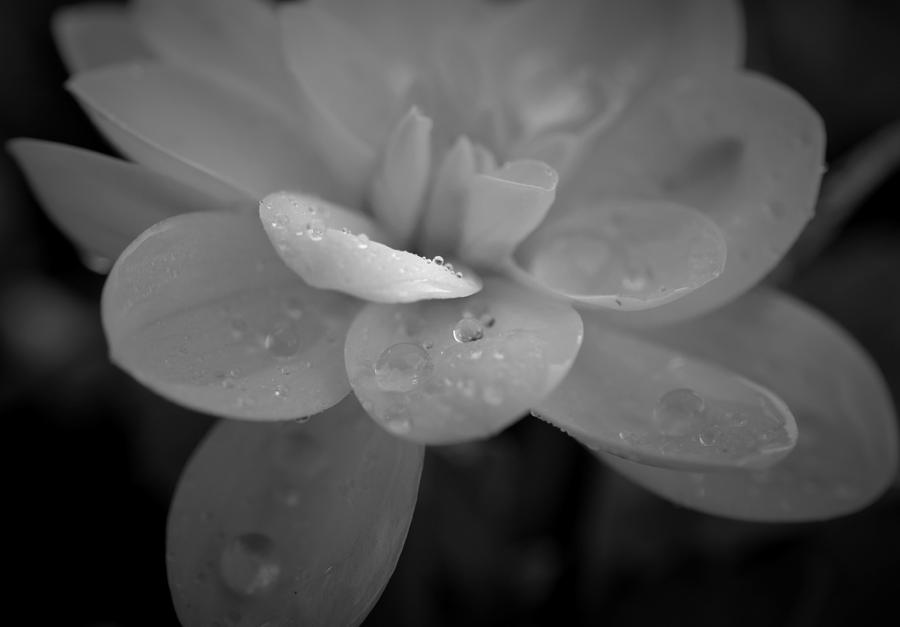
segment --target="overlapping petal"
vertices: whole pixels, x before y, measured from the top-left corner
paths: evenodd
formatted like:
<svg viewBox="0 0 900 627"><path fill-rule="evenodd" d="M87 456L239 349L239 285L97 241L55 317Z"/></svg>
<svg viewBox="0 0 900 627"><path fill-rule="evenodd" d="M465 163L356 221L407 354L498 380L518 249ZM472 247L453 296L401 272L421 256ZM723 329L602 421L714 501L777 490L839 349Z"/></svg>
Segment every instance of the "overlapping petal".
<svg viewBox="0 0 900 627"><path fill-rule="evenodd" d="M182 213L220 210L231 208L196 190L166 176L137 165L71 146L38 140L19 139L12 142L8 147L23 169L44 208L58 227L84 250L112 261L142 232L163 219Z"/></svg>
<svg viewBox="0 0 900 627"><path fill-rule="evenodd" d="M793 453L769 470L738 473L691 473L654 468L602 454L602 458L623 474L666 498L704 512L752 520L808 520L828 518L858 510L878 498L895 479L897 468L897 428L890 396L876 367L853 340L826 318L798 302L772 292L762 291L747 295L719 311L691 321L654 330L646 339L724 366L767 386L787 402L796 418L800 435Z"/></svg>
<svg viewBox="0 0 900 627"><path fill-rule="evenodd" d="M82 72L101 67L151 59L153 55L141 39L131 20L127 8L109 3L93 3L64 7L55 14L53 20L53 31L57 46L70 73Z"/></svg>
<svg viewBox="0 0 900 627"><path fill-rule="evenodd" d="M606 198L632 197L669 200L700 209L721 229L727 245L728 261L721 276L678 301L655 310L621 316L621 323L646 324L682 319L708 311L731 300L760 280L789 248L811 216L821 176L824 153L824 132L818 115L798 95L766 78L751 74L728 73L715 76L684 78L660 87L638 105L622 123L596 143L550 219L559 219L586 206L601 206Z"/></svg>
<svg viewBox="0 0 900 627"><path fill-rule="evenodd" d="M688 295L718 277L726 266L727 251L724 236L712 220L691 207L669 202L635 199L608 198L595 205L585 205L552 222L541 226L507 261L507 270L521 282L586 306L633 312L661 306Z"/></svg>
<svg viewBox="0 0 900 627"><path fill-rule="evenodd" d="M275 189L311 189L340 198L340 191L303 138L283 119L260 103L222 85L180 69L154 64L138 66L117 66L77 75L67 84L92 115L93 119L117 148L136 161L226 201L250 198L256 200Z"/></svg>
<svg viewBox="0 0 900 627"><path fill-rule="evenodd" d="M180 481L169 516L167 568L177 616L185 627L202 627L219 624L264 625L358 625L377 600L394 569L413 514L423 459L423 448L387 435L368 419L352 395L337 406L303 424L290 423L264 424L228 421L220 423L195 452Z"/></svg>
<svg viewBox="0 0 900 627"><path fill-rule="evenodd" d="M428 301L406 306L368 304L353 322L346 340L346 366L352 387L369 414L393 434L422 443L449 443L487 437L505 428L538 402L560 382L573 363L582 339L582 323L577 313L566 304L552 301L500 279L488 278L482 292L470 298L447 301Z"/></svg>
<svg viewBox="0 0 900 627"><path fill-rule="evenodd" d="M571 372L555 390L535 408L540 415L591 448L650 465L679 469L710 470L725 468L766 468L782 460L795 447L798 431L794 417L784 402L767 389L723 367L620 331L610 326L596 313L584 313L585 341Z"/></svg>
<svg viewBox="0 0 900 627"><path fill-rule="evenodd" d="M359 304L339 294L316 290L303 283L277 256L254 214L184 214L165 221L144 232L119 258L105 285L102 301L103 323L113 360L143 384L173 401L215 415L260 420L298 418L327 409L342 399L349 391L342 355L344 335Z"/></svg>
<svg viewBox="0 0 900 627"><path fill-rule="evenodd" d="M444 299L468 296L481 290L481 280L468 269L456 269L409 252L394 249L382 242L391 242L390 237L366 216L313 197L284 193L277 193L266 197L260 204L260 218L269 237L282 260L310 285L324 289L341 291L369 301L391 303L413 302L424 299Z"/></svg>

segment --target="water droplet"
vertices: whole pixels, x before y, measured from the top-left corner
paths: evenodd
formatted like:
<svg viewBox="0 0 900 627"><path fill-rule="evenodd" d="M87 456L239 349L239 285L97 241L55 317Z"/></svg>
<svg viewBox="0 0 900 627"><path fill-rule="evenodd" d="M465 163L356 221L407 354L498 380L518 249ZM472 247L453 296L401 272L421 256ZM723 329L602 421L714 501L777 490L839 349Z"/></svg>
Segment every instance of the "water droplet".
<svg viewBox="0 0 900 627"><path fill-rule="evenodd" d="M314 219L307 224L307 234L312 241L320 241L323 239L326 229L325 223L318 219Z"/></svg>
<svg viewBox="0 0 900 627"><path fill-rule="evenodd" d="M701 430L698 434L698 440L701 445L706 447L712 446L717 442L718 438L718 431L715 427L707 429Z"/></svg>
<svg viewBox="0 0 900 627"><path fill-rule="evenodd" d="M268 352L274 356L283 358L290 357L296 354L300 346L300 338L292 321L282 320L276 323L271 332L266 335L263 339L263 346Z"/></svg>
<svg viewBox="0 0 900 627"><path fill-rule="evenodd" d="M279 577L281 569L276 557L275 544L268 536L257 533L246 533L238 536L226 546L221 555L219 564L221 577L226 586L236 593L247 596L263 593L273 587Z"/></svg>
<svg viewBox="0 0 900 627"><path fill-rule="evenodd" d="M686 388L679 388L668 391L661 396L653 411L653 421L663 434L673 436L681 436L696 431L698 421L702 420L706 411L706 403L703 397L693 390Z"/></svg>
<svg viewBox="0 0 900 627"><path fill-rule="evenodd" d="M441 256L436 256L432 259L433 263L439 266L443 266L444 262L444 258Z"/></svg>
<svg viewBox="0 0 900 627"><path fill-rule="evenodd" d="M273 395L278 398L283 399L288 397L288 389L283 386L278 385L273 388Z"/></svg>
<svg viewBox="0 0 900 627"><path fill-rule="evenodd" d="M409 392L433 372L434 365L426 350L416 343L403 342L388 347L379 357L373 367L376 384L382 391Z"/></svg>
<svg viewBox="0 0 900 627"><path fill-rule="evenodd" d="M368 236L364 233L360 233L357 237L357 247L361 249L366 249L368 246L370 241Z"/></svg>
<svg viewBox="0 0 900 627"><path fill-rule="evenodd" d="M405 418L393 417L395 418L388 418L385 425L390 432L399 435L409 434L411 428L411 424L409 420Z"/></svg>
<svg viewBox="0 0 900 627"><path fill-rule="evenodd" d="M458 342L465 343L479 340L484 337L484 329L481 322L474 318L464 317L456 323L452 331L453 338Z"/></svg>

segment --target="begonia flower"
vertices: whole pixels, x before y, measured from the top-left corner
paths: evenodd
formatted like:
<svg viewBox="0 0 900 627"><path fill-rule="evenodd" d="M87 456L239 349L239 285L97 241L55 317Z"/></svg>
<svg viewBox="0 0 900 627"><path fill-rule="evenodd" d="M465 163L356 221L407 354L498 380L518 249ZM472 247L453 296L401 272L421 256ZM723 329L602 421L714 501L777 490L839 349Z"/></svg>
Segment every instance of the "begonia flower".
<svg viewBox="0 0 900 627"><path fill-rule="evenodd" d="M51 218L85 253L115 261L104 288L101 313L112 359L138 381L176 403L223 418L188 464L171 507L167 558L172 595L182 624L358 624L372 607L396 564L414 509L424 446L489 438L530 411L576 438L619 472L667 499L713 514L760 521L818 520L853 512L878 498L894 476L898 454L893 409L879 373L855 342L821 315L782 293L755 288L787 251L812 215L823 168L825 136L820 118L800 96L770 79L742 69L742 20L735 3L716 0L526 0L515 2L416 0L335 0L273 4L259 0L133 0L129 6L89 4L61 11L53 27L72 76L67 87L124 160L50 142L22 138L10 146Z"/></svg>

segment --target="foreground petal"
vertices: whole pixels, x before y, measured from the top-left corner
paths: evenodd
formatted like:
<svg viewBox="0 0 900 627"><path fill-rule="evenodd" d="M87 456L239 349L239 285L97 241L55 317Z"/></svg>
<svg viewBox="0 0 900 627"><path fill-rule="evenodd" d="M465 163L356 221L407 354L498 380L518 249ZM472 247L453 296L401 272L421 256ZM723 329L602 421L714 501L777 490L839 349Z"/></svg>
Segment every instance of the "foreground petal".
<svg viewBox="0 0 900 627"><path fill-rule="evenodd" d="M78 75L69 82L69 87L86 106L113 144L134 160L228 201L247 196L258 199L275 189L295 188L328 195L335 189L329 176L301 137L281 118L258 103L224 86L185 71L160 65L113 67Z"/></svg>
<svg viewBox="0 0 900 627"><path fill-rule="evenodd" d="M583 314L585 323L585 341L571 372L556 389L535 408L540 415L594 450L600 450L646 464L678 469L766 468L781 460L793 449L797 439L797 426L793 416L783 402L768 390L721 367L618 331L606 325L598 315Z"/></svg>
<svg viewBox="0 0 900 627"><path fill-rule="evenodd" d="M571 184L572 195L557 206L575 212L582 204L596 203L606 197L634 196L667 199L700 209L722 229L728 249L728 262L721 277L666 307L621 319L625 324L654 323L683 319L713 309L749 289L775 266L811 217L822 172L824 135L821 119L809 105L788 89L762 76L735 73L703 78L683 78L664 87L641 103L624 122L599 142Z"/></svg>
<svg viewBox="0 0 900 627"><path fill-rule="evenodd" d="M541 223L554 200L558 177L554 170L542 162L522 160L508 163L501 168L473 176L469 182L459 248L461 257L472 263L498 266L510 256L517 245Z"/></svg>
<svg viewBox="0 0 900 627"><path fill-rule="evenodd" d="M381 242L389 241L376 224L365 216L312 197L286 193L277 193L266 197L260 204L260 218L269 237L284 262L310 285L324 289L338 290L369 301L395 303L432 299L458 298L471 295L482 287L479 278L468 271L463 272L408 252L393 249Z"/></svg>
<svg viewBox="0 0 900 627"><path fill-rule="evenodd" d="M607 199L598 205L586 205L579 211L541 227L517 250L514 258L508 260L507 268L520 282L557 295L566 297L581 305L632 312L660 306L685 296L718 277L726 266L726 247L723 235L714 222L695 209L677 203L642 200Z"/></svg>
<svg viewBox="0 0 900 627"><path fill-rule="evenodd" d="M187 214L166 220L145 232L120 256L104 288L102 303L103 321L113 360L147 387L180 404L220 416L267 420L296 418L322 411L340 401L350 391L343 368L341 341L359 304L341 295L319 291L304 284L279 260L255 216L235 214Z"/></svg>
<svg viewBox="0 0 900 627"><path fill-rule="evenodd" d="M71 146L37 140L19 139L10 143L9 148L20 164L43 207L56 225L81 248L106 259L115 260L134 238L149 227L166 218L181 213L220 210L226 208L223 204L173 179L137 165Z"/></svg>
<svg viewBox="0 0 900 627"><path fill-rule="evenodd" d="M389 436L372 424L352 396L329 411L302 424L258 424L222 421L198 448L180 480L170 512L167 539L167 566L171 592L179 619L185 627L216 625L358 625L375 604L396 565L414 511L424 449Z"/></svg>
<svg viewBox="0 0 900 627"><path fill-rule="evenodd" d="M728 307L698 320L656 330L648 338L735 370L772 389L791 406L800 430L797 446L787 458L770 470L741 473L686 473L649 467L604 454L602 458L628 477L668 499L705 512L749 520L814 520L850 513L874 501L894 480L897 469L897 427L893 407L879 372L854 341L818 312L776 293L761 291L745 296Z"/></svg>
<svg viewBox="0 0 900 627"><path fill-rule="evenodd" d="M57 46L70 73L76 73L110 65L152 59L152 54L144 44L131 21L127 9L119 5L103 3L97 3L64 7L53 15L53 33Z"/></svg>
<svg viewBox="0 0 900 627"><path fill-rule="evenodd" d="M500 279L490 278L478 296L452 301L427 301L413 305L392 306L371 304L362 310L351 327L346 340L346 369L354 390L368 412L390 432L415 441L436 444L484 438L505 428L538 402L563 379L575 359L583 335L580 316L568 305L549 300Z"/></svg>

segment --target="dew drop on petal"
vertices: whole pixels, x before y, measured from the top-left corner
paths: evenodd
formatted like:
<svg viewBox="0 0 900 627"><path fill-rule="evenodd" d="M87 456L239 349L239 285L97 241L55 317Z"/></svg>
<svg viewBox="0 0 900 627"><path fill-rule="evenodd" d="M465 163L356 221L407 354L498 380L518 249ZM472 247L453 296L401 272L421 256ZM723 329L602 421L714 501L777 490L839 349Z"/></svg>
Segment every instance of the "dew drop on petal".
<svg viewBox="0 0 900 627"><path fill-rule="evenodd" d="M223 583L235 593L245 596L261 594L272 588L277 582L281 569L276 557L275 544L268 536L258 533L246 533L236 537L225 547L220 558L220 573Z"/></svg>
<svg viewBox="0 0 900 627"><path fill-rule="evenodd" d="M484 328L481 322L477 319L470 317L465 317L458 321L452 330L452 334L455 341L462 343L477 341L484 337Z"/></svg>
<svg viewBox="0 0 900 627"><path fill-rule="evenodd" d="M443 266L444 262L444 258L441 256L435 256L433 259L433 263L439 266Z"/></svg>
<svg viewBox="0 0 900 627"><path fill-rule="evenodd" d="M321 220L315 219L308 223L306 228L308 237L313 241L320 241L323 239L326 229L325 223Z"/></svg>
<svg viewBox="0 0 900 627"><path fill-rule="evenodd" d="M433 372L434 365L428 353L421 345L409 342L402 342L391 346L384 350L373 366L376 384L382 391L409 392Z"/></svg>
<svg viewBox="0 0 900 627"><path fill-rule="evenodd" d="M285 358L290 357L296 354L300 347L301 339L293 322L284 320L274 323L272 330L263 337L263 347L272 355L276 357Z"/></svg>
<svg viewBox="0 0 900 627"><path fill-rule="evenodd" d="M366 249L369 244L369 237L364 233L360 233L357 237L357 247L361 249Z"/></svg>

